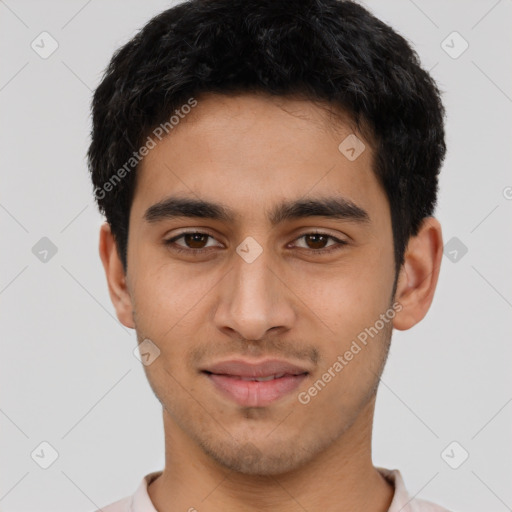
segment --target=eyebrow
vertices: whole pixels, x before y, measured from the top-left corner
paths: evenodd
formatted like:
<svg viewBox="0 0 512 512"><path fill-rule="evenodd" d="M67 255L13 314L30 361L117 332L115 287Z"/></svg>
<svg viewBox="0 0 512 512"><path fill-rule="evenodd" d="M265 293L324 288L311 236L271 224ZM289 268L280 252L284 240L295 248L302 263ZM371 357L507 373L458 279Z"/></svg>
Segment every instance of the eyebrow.
<svg viewBox="0 0 512 512"><path fill-rule="evenodd" d="M305 200L301 199L282 202L267 212L267 216L272 226L288 221L316 216L363 223L371 223L368 212L350 200L340 196L324 197ZM176 218L197 218L221 221L228 223L233 223L240 217L232 209L224 205L206 200L175 196L170 196L151 206L145 212L143 218L149 223L155 223Z"/></svg>

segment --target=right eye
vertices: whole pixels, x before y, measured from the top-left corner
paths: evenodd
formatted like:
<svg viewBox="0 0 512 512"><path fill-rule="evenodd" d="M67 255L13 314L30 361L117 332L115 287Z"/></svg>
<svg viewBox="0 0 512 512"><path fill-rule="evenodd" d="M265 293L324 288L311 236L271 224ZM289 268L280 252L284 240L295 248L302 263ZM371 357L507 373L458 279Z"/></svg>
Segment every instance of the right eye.
<svg viewBox="0 0 512 512"><path fill-rule="evenodd" d="M197 231L187 231L164 241L164 244L169 247L174 251L179 252L177 253L187 252L193 255L196 254L201 254L208 251L211 246L205 245L203 244L208 243L208 238L214 240L213 236L209 235L209 234ZM183 239L186 245L177 244L176 242L181 239ZM198 244L201 247L197 247Z"/></svg>

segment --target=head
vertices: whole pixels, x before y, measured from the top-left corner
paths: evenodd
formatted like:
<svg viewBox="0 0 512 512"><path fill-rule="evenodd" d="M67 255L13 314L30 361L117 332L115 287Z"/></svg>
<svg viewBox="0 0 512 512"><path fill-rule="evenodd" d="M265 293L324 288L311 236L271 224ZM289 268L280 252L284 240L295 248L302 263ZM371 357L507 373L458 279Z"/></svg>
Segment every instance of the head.
<svg viewBox="0 0 512 512"><path fill-rule="evenodd" d="M247 473L272 474L289 471L314 458L358 422L371 423L372 406L391 340L392 328L409 329L424 317L433 298L442 252L441 228L434 217L439 172L445 153L443 109L438 89L406 40L355 2L329 0L294 2L224 0L191 0L159 14L114 55L94 96L92 140L88 154L95 196L107 222L101 230L100 250L117 316L123 324L136 329L139 342L149 338L160 354L145 370L150 383L167 416L169 428L184 433L216 463ZM220 393L205 370L226 359L262 360L267 357L283 359L301 367L306 375L292 392L263 406L257 397L242 406Z"/></svg>

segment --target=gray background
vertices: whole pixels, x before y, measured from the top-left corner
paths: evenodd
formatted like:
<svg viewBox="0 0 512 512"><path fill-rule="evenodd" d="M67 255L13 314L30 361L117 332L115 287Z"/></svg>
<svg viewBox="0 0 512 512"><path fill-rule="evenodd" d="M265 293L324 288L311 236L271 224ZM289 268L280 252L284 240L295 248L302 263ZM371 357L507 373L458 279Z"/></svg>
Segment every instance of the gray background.
<svg viewBox="0 0 512 512"><path fill-rule="evenodd" d="M1 150L0 225L1 229L0 274L1 353L0 362L0 509L4 511L89 511L133 493L145 473L163 468L163 430L160 407L133 352L136 345L135 333L119 324L111 305L97 247L101 218L95 207L85 161L90 127L89 107L91 94L114 50L155 14L171 5L163 1L46 1L0 0L0 110ZM390 355L378 395L374 432L374 464L401 470L410 494L435 501L455 511L512 511L512 375L511 368L512 256L512 178L510 164L512 96L511 45L512 0L482 1L371 0L365 5L409 40L441 87L447 112L448 155L442 172L437 216L442 223L445 244L456 238L444 258L437 292L428 317L408 332L395 331ZM30 455L46 440L60 455L48 469L42 469ZM53 54L44 60L30 46L46 30L60 45ZM58 250L41 262L32 249L45 236ZM450 57L441 43L456 30L470 45L457 59L452 56L462 48L460 39L448 38ZM455 470L445 462L458 463L462 448L470 457ZM441 454L452 441L460 443L448 459Z"/></svg>

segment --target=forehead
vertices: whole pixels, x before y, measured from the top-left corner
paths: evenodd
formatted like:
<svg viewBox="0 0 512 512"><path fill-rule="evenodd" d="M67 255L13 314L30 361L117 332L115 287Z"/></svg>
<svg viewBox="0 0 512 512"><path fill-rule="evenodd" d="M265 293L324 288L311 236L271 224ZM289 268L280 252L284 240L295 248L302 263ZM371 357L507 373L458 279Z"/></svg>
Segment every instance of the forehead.
<svg viewBox="0 0 512 512"><path fill-rule="evenodd" d="M170 194L205 199L228 205L242 215L266 214L271 207L286 200L339 194L369 211L385 198L372 170L373 152L370 143L355 131L348 115L330 115L326 105L319 105L308 100L253 94L242 94L234 96L207 94L197 98L197 105L186 114L181 116L178 124L144 158L137 171L137 184L134 195L133 208L140 216L152 204L156 204ZM352 137L357 137L359 154L356 159L347 158L343 145L346 140L353 141Z"/></svg>
<svg viewBox="0 0 512 512"><path fill-rule="evenodd" d="M261 122L266 124L279 119L281 123L288 117L288 123L315 125L319 128L329 131L352 129L353 121L350 115L340 108L324 101L318 100L313 101L300 94L280 95L273 95L261 92L239 92L231 94L225 94L210 92L205 92L195 97L197 105L184 115L180 116L179 126L195 124L203 130L209 127L214 127L223 122L235 123L239 126L244 125L248 127Z"/></svg>

